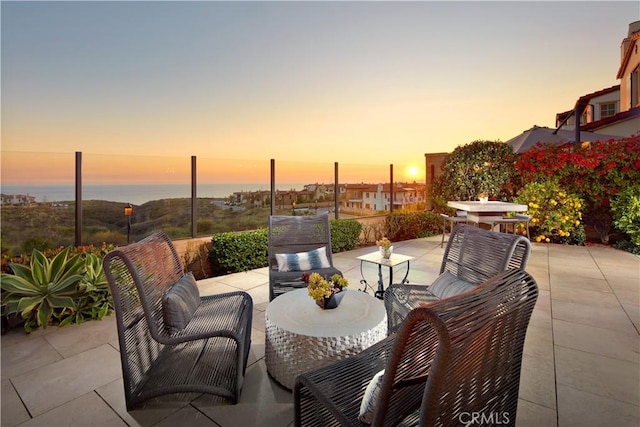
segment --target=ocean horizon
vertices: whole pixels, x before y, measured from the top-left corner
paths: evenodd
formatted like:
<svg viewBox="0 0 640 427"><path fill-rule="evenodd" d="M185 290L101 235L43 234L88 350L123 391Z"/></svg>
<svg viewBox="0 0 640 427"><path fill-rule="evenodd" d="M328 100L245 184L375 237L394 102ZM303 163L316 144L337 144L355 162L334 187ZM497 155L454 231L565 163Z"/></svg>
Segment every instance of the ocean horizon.
<svg viewBox="0 0 640 427"><path fill-rule="evenodd" d="M84 184L82 188L82 200L101 200L128 203L135 205L141 205L150 201L174 198L191 198L191 184ZM3 184L0 186L2 194L15 195L27 195L35 197L37 202L75 202L75 184ZM206 183L197 185L196 193L198 198L226 198L236 192L265 191L270 191L270 183L214 184ZM297 183L284 183L276 186L277 190L293 189L300 190L307 184Z"/></svg>

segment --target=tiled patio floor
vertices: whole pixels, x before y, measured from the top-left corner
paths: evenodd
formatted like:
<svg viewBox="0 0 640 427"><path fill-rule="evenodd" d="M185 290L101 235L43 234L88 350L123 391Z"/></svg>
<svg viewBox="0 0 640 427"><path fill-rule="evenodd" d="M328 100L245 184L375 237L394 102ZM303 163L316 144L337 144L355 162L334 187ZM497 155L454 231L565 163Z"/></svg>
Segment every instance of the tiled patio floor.
<svg viewBox="0 0 640 427"><path fill-rule="evenodd" d="M525 347L517 422L517 426L639 426L640 420L640 257L605 247L576 247L535 244L527 270L536 278L540 289L540 296L531 321ZM242 289L251 293L255 306L252 349L240 403L236 405L208 396L197 396L189 403L165 398L150 402L143 408L126 413L114 315L102 321L37 332L30 335L14 330L1 338L2 364L2 426L235 426L290 426L293 420L292 394L268 378L264 361L264 314L268 301L268 274L266 268L199 281L202 294ZM443 250L439 247L439 237L394 243L396 252L414 256L409 276L411 283L430 283L437 275ZM366 248L334 255L335 262L355 288L359 287L360 265L356 257L373 249ZM375 280L376 271L372 265L363 271L370 280Z"/></svg>

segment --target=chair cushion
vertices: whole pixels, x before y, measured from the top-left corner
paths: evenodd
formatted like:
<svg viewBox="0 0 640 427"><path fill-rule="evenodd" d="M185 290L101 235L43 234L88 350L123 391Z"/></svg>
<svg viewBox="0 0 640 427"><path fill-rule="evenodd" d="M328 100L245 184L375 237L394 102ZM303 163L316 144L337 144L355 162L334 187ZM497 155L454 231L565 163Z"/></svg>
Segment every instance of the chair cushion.
<svg viewBox="0 0 640 427"><path fill-rule="evenodd" d="M185 328L193 316L200 303L200 296L196 281L192 273L190 272L186 274L163 295L162 302L163 314L165 325L175 330L181 330Z"/></svg>
<svg viewBox="0 0 640 427"><path fill-rule="evenodd" d="M375 374L365 390L361 404L358 418L362 423L371 424L373 420L373 415L379 399L380 391L385 370L382 370Z"/></svg>
<svg viewBox="0 0 640 427"><path fill-rule="evenodd" d="M326 251L326 247L322 247L311 251L289 254L276 254L276 259L278 266L278 271L282 272L293 271L298 271L317 270L323 268L327 268L331 267Z"/></svg>
<svg viewBox="0 0 640 427"><path fill-rule="evenodd" d="M429 290L432 294L441 299L450 297L469 290L477 286L473 284L460 279L448 271L445 271L433 282L429 288Z"/></svg>

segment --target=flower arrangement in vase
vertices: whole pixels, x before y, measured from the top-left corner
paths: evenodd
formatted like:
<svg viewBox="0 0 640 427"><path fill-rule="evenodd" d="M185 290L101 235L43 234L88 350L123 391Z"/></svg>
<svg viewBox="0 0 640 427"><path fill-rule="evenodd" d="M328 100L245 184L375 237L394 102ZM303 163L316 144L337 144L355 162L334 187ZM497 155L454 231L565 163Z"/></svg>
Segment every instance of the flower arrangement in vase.
<svg viewBox="0 0 640 427"><path fill-rule="evenodd" d="M318 273L315 272L310 274L305 272L302 276L302 280L307 284L308 295L315 300L317 305L323 309L329 309L336 308L339 304L343 295L339 295L348 285L348 280L339 274L335 274L328 280Z"/></svg>
<svg viewBox="0 0 640 427"><path fill-rule="evenodd" d="M486 193L482 192L478 194L478 199L480 202L481 203L487 203L488 201L488 196Z"/></svg>
<svg viewBox="0 0 640 427"><path fill-rule="evenodd" d="M393 247L391 242L387 237L383 237L382 239L376 241L376 245L379 247L382 257L386 259L390 258L391 255L393 251Z"/></svg>

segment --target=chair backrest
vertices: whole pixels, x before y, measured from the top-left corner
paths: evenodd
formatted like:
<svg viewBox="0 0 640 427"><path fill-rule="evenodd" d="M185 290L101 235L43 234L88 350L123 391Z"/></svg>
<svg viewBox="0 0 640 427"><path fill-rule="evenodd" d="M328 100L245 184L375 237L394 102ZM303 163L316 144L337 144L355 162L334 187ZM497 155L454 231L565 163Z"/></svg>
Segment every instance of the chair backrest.
<svg viewBox="0 0 640 427"><path fill-rule="evenodd" d="M137 382L142 381L142 373L146 372L165 346L156 340L170 332L165 329L162 311L162 296L166 290L178 281L183 274L182 264L170 239L162 232L108 253L102 261L114 302L125 385L125 390L134 390L137 386Z"/></svg>
<svg viewBox="0 0 640 427"><path fill-rule="evenodd" d="M268 241L268 245L269 265L270 269L277 269L276 253L293 253L310 251L318 248L325 247L327 256L331 265L333 266L329 217L326 215L306 216L270 216L269 220Z"/></svg>
<svg viewBox="0 0 640 427"><path fill-rule="evenodd" d="M464 224L459 224L453 230L450 236L444 253L440 270L440 275L446 270L457 277L470 283L479 284L500 272L512 268L525 269L530 254L531 248L529 240L522 236L511 234L495 232Z"/></svg>
<svg viewBox="0 0 640 427"><path fill-rule="evenodd" d="M470 291L412 310L397 331L382 381L380 396L372 425L393 425L419 409L420 426L461 425L470 422L463 416L475 413L488 417L498 417L492 422L485 420L486 424L515 425L523 347L528 325L538 294L538 289L534 279L523 270L513 269L500 273Z"/></svg>

